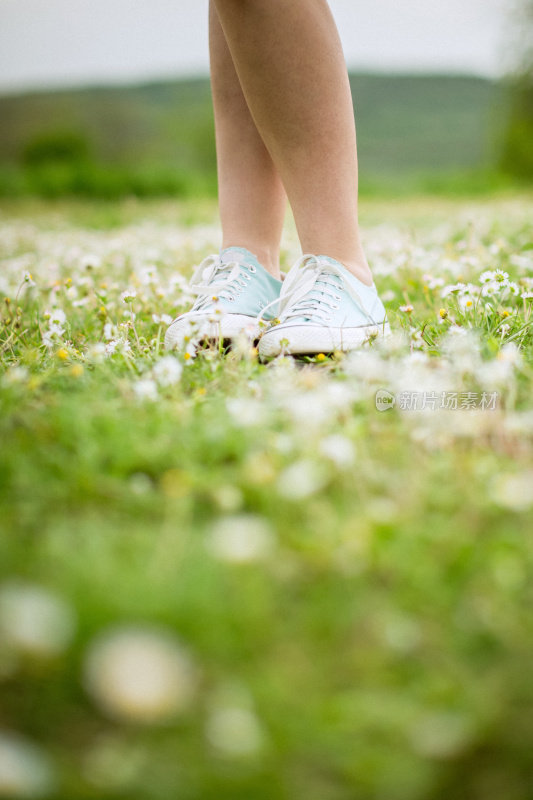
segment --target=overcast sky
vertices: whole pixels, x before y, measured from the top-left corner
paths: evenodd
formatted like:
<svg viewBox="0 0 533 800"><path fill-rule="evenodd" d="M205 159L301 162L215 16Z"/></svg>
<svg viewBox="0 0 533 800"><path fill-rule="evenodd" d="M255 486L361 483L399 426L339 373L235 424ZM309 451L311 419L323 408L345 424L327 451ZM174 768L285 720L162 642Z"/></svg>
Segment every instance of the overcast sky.
<svg viewBox="0 0 533 800"><path fill-rule="evenodd" d="M0 0L0 92L22 88L120 82L208 72L207 41L207 0ZM352 67L373 70L449 71L491 75L501 74L508 12L514 0L331 0L331 6L338 23L348 64Z"/></svg>

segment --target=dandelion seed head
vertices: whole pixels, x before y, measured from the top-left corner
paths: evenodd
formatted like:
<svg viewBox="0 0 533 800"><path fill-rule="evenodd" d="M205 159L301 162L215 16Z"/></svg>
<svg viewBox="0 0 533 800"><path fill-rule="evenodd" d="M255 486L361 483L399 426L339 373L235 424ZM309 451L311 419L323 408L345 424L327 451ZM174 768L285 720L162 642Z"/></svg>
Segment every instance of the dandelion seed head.
<svg viewBox="0 0 533 800"><path fill-rule="evenodd" d="M186 710L192 699L195 688L195 673L189 656L175 637L168 632L149 628L119 627L100 634L90 645L86 655L84 667L85 685L90 695L104 713L121 721L140 724L150 724L165 723Z"/></svg>
<svg viewBox="0 0 533 800"><path fill-rule="evenodd" d="M264 746L264 735L260 724L255 714L249 708L235 707L221 707L212 711L207 721L206 734L209 743L223 756L236 758L251 757L258 753Z"/></svg>
<svg viewBox="0 0 533 800"><path fill-rule="evenodd" d="M335 464L340 469L350 468L355 462L355 449L353 444L350 439L340 434L333 434L321 440L319 444L319 452Z"/></svg>
<svg viewBox="0 0 533 800"><path fill-rule="evenodd" d="M167 355L160 359L155 365L152 370L153 376L158 385L163 388L167 388L176 385L180 381L183 371L183 367L179 360L174 355Z"/></svg>
<svg viewBox="0 0 533 800"><path fill-rule="evenodd" d="M308 458L303 458L286 467L281 473L277 482L277 489L279 494L290 500L297 501L309 497L322 489L326 482L326 475L324 471L318 463Z"/></svg>
<svg viewBox="0 0 533 800"><path fill-rule="evenodd" d="M511 473L499 475L495 480L491 488L491 497L497 504L505 508L518 512L522 512L527 510L533 506L533 495L531 488L533 485L533 470L525 470L520 473Z"/></svg>
<svg viewBox="0 0 533 800"><path fill-rule="evenodd" d="M132 387L136 398L140 401L155 401L159 398L157 382L150 378L141 378L133 383Z"/></svg>
<svg viewBox="0 0 533 800"><path fill-rule="evenodd" d="M39 586L20 582L7 582L0 586L0 632L7 647L14 652L25 656L37 658L52 658L62 653L68 646L74 634L76 625L73 611L59 596Z"/></svg>
<svg viewBox="0 0 533 800"><path fill-rule="evenodd" d="M29 740L16 734L5 731L0 733L0 797L19 798L38 798L48 796L54 790L55 780L51 761L41 748Z"/></svg>
<svg viewBox="0 0 533 800"><path fill-rule="evenodd" d="M262 560L271 554L274 544L274 536L269 523L260 516L249 514L240 514L219 519L213 524L207 540L207 547L210 553L219 560L238 564L249 563Z"/></svg>

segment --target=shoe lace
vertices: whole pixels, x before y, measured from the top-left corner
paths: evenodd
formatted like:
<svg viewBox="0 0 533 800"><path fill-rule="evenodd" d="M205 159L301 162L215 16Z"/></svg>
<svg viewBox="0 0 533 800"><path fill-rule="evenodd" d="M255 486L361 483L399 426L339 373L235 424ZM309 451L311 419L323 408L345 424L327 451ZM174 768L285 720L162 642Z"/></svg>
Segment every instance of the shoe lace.
<svg viewBox="0 0 533 800"><path fill-rule="evenodd" d="M207 306L220 299L235 300L236 296L246 287L251 279L250 273L256 272L256 267L252 264L246 264L240 261L222 262L219 255L211 255L204 259L194 272L190 280L191 291L198 296L191 310L195 312L205 310Z"/></svg>
<svg viewBox="0 0 533 800"><path fill-rule="evenodd" d="M355 301L372 324L376 324L354 287L344 279L344 275L335 264L313 255L303 255L296 263L284 281L279 298L268 304L262 311L258 318L258 322L262 321L265 313L275 304L279 304L278 318L281 323L295 317L305 317L312 321L322 323L328 321L332 311L338 310L341 299L340 291L345 291Z"/></svg>

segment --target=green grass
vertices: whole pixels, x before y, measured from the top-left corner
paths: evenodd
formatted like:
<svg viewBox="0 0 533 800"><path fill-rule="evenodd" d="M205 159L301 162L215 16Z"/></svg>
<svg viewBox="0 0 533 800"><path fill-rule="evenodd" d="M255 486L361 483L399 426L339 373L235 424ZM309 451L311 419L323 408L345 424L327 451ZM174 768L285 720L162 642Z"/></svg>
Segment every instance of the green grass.
<svg viewBox="0 0 533 800"><path fill-rule="evenodd" d="M363 202L366 249L395 334L386 343L371 342L355 355L261 364L249 342L226 354L213 348L163 361L164 320L188 306L186 278L202 257L216 249L219 235L211 203L3 203L0 239L2 310L0 401L0 676L3 694L0 741L0 796L79 798L278 800L446 800L530 800L533 777L532 600L533 375L531 194L462 201L429 198ZM430 396L458 392L458 405L497 392L496 409L431 410ZM374 400L380 388L396 395L395 408L379 412ZM291 225L282 252L286 267L299 252ZM426 411L402 410L412 393L426 393ZM507 272L484 285L483 272ZM136 295L129 304L120 298L127 289Z"/></svg>

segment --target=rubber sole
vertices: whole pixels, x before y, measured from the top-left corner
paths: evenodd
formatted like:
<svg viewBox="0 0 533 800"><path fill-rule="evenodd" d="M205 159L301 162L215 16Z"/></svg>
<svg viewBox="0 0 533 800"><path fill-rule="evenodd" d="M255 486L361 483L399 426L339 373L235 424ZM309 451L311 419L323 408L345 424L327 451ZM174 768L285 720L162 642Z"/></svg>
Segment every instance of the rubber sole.
<svg viewBox="0 0 533 800"><path fill-rule="evenodd" d="M324 326L299 325L287 326L277 326L266 332L259 341L259 354L262 359L274 358L282 353L289 355L315 355L321 353L346 352L357 348L372 338L390 335L390 324L386 322L379 325L368 325L350 328L328 328Z"/></svg>
<svg viewBox="0 0 533 800"><path fill-rule="evenodd" d="M192 318L185 315L172 323L166 331L164 344L167 351L182 347L188 341L192 339L201 343L208 341L218 343L221 339L225 342L230 342L244 333L251 341L256 341L260 335L260 329L254 317L236 314L227 314L216 322L212 322L207 318L198 317Z"/></svg>

